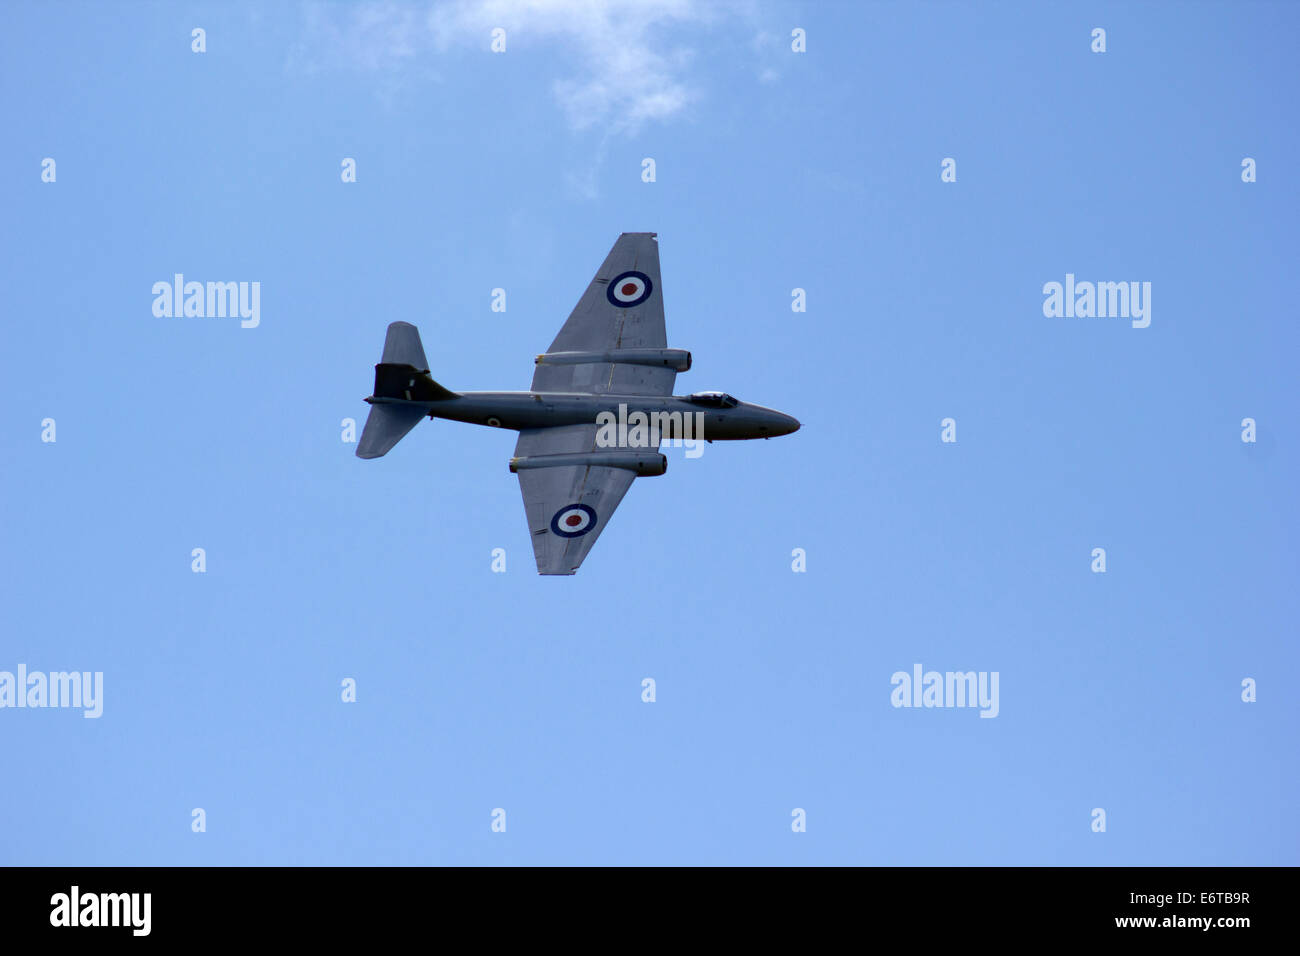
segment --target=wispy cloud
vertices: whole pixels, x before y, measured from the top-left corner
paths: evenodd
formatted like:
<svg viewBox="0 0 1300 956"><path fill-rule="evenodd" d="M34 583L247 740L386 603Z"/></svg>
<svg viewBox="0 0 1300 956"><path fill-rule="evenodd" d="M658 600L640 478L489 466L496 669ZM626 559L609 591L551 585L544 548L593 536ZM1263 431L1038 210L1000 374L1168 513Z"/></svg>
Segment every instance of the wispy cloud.
<svg viewBox="0 0 1300 956"><path fill-rule="evenodd" d="M375 0L354 5L304 4L304 39L290 52L289 69L307 73L325 69L349 69L380 74L388 92L401 85L401 73L417 66L427 70L434 56L458 48L488 51L494 28L506 30L507 52L553 49L558 67L550 89L573 130L598 126L611 135L637 132L646 122L666 120L679 114L701 95L690 70L703 30L748 10L748 0L706 3L695 0L449 0L431 5Z"/></svg>
<svg viewBox="0 0 1300 956"><path fill-rule="evenodd" d="M516 51L546 54L556 66L548 82L555 101L574 131L597 131L599 139L566 179L569 191L587 200L598 196L598 173L613 139L638 132L646 124L675 118L704 95L696 65L699 49L718 37L707 31L754 18L753 0L446 0L432 4L373 0L347 6L310 1L304 5L304 37L291 53L289 69L309 73L324 69L350 69L375 75L379 95L390 107L412 74L426 73L458 51L489 55L495 29L505 30L506 56Z"/></svg>
<svg viewBox="0 0 1300 956"><path fill-rule="evenodd" d="M371 2L348 6L311 2L303 5L304 37L291 48L287 67L292 70L308 73L328 68L345 68L368 72L394 73L406 66L421 52L426 52L432 47L425 8L390 2Z"/></svg>
<svg viewBox="0 0 1300 956"><path fill-rule="evenodd" d="M429 20L440 49L462 44L486 46L491 29L499 27L506 31L508 48L532 49L544 42L555 43L572 55L565 60L567 73L554 80L552 90L573 129L584 129L599 124L614 131L634 132L646 121L667 119L680 112L699 95L687 76L694 51L677 28L689 25L702 26L716 20L728 8L683 0L455 0L434 9Z"/></svg>

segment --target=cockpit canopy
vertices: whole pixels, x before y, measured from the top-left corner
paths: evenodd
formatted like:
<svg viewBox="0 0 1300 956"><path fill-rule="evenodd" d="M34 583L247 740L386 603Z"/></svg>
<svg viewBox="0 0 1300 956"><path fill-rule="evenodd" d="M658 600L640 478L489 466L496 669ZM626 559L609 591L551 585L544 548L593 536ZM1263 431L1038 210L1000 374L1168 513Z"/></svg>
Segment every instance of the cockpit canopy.
<svg viewBox="0 0 1300 956"><path fill-rule="evenodd" d="M738 400L727 394L719 391L700 391L687 396L686 400L694 404L708 407L721 408L734 408L739 404Z"/></svg>

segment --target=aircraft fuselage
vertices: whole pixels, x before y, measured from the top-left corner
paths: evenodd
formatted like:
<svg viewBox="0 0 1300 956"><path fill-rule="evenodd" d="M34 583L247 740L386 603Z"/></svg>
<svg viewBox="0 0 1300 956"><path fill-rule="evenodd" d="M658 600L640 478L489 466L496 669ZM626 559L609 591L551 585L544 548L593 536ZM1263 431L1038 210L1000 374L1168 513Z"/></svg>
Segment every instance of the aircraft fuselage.
<svg viewBox="0 0 1300 956"><path fill-rule="evenodd" d="M515 430L597 423L600 413L607 413L624 422L637 411L658 422L661 437L713 440L740 440L775 437L796 431L801 424L791 416L763 406L742 402L724 408L703 406L682 396L513 392L462 392L455 397L423 402L411 402L403 399L372 397L366 400L376 404L418 405L428 410L430 417Z"/></svg>

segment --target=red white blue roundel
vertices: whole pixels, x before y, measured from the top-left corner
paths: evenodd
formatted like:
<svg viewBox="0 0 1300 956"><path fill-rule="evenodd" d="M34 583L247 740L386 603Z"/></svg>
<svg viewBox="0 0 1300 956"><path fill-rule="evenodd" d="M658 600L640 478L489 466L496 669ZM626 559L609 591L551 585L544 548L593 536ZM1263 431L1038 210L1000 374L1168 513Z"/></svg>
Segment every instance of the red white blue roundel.
<svg viewBox="0 0 1300 956"><path fill-rule="evenodd" d="M586 534L595 527L597 519L596 512L590 507L583 504L576 503L564 507L555 513L551 522L551 531L560 537L571 538L579 537Z"/></svg>
<svg viewBox="0 0 1300 956"><path fill-rule="evenodd" d="M607 286L607 299L612 305L622 308L632 307L641 304L650 296L653 290L653 285L649 277L643 273L635 271L627 271L615 277Z"/></svg>

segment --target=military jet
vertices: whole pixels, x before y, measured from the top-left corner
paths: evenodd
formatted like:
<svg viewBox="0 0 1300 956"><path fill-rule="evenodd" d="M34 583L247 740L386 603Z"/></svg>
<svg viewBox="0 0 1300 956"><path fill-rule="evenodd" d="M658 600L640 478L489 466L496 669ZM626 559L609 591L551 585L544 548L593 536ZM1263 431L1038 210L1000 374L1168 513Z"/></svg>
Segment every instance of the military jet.
<svg viewBox="0 0 1300 956"><path fill-rule="evenodd" d="M519 431L510 471L518 475L538 571L542 575L575 574L636 477L664 475L668 459L658 451L660 438L713 441L769 438L792 433L801 427L795 418L762 406L741 402L722 392L706 391L684 396L671 395L676 375L692 367L689 351L667 348L657 233L622 233L546 353L538 355L530 392L453 392L432 380L417 328L400 320L389 325L380 364L376 365L371 409L355 454L364 460L383 456L425 416Z"/></svg>

